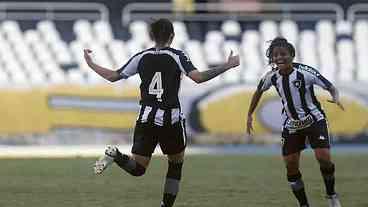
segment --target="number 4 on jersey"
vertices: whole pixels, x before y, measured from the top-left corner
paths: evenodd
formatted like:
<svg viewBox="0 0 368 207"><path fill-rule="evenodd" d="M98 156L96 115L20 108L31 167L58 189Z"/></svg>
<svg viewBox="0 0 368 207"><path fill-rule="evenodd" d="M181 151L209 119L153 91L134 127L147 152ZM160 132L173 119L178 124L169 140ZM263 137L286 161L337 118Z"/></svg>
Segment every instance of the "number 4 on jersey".
<svg viewBox="0 0 368 207"><path fill-rule="evenodd" d="M149 86L149 94L154 95L156 95L156 98L159 100L157 101L162 101L161 97L164 91L162 87L162 83L161 72L156 72L153 77Z"/></svg>

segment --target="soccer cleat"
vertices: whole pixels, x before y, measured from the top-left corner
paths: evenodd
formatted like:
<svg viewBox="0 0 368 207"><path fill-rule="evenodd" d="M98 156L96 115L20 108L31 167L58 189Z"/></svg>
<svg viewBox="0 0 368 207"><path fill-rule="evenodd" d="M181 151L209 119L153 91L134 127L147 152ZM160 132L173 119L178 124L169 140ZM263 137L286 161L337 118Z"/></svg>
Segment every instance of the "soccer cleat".
<svg viewBox="0 0 368 207"><path fill-rule="evenodd" d="M105 155L115 158L117 154L118 150L116 146L108 146L105 151Z"/></svg>
<svg viewBox="0 0 368 207"><path fill-rule="evenodd" d="M114 159L117 154L118 149L114 146L108 146L105 151L105 155L101 157L95 162L94 169L95 174L102 174L103 171L114 162Z"/></svg>
<svg viewBox="0 0 368 207"><path fill-rule="evenodd" d="M341 203L340 202L337 194L333 194L335 195L327 195L326 198L327 198L329 207L341 207Z"/></svg>

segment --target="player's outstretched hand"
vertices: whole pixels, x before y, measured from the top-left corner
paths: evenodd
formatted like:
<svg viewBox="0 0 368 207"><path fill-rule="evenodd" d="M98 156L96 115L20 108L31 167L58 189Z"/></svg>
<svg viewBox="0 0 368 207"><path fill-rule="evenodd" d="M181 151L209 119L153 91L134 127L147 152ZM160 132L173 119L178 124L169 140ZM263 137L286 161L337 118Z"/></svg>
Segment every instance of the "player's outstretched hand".
<svg viewBox="0 0 368 207"><path fill-rule="evenodd" d="M240 62L239 55L235 55L234 57L233 52L231 49L231 51L226 64L229 69L232 68L236 67L240 65Z"/></svg>
<svg viewBox="0 0 368 207"><path fill-rule="evenodd" d="M252 116L248 116L247 121L246 132L248 135L252 135L253 133L253 128L252 124L253 120Z"/></svg>
<svg viewBox="0 0 368 207"><path fill-rule="evenodd" d="M93 62L91 57L90 53L92 53L92 50L88 49L84 49L84 58L87 64L89 65Z"/></svg>
<svg viewBox="0 0 368 207"><path fill-rule="evenodd" d="M330 103L334 103L337 104L340 109L344 111L345 109L343 105L340 101L341 100L326 100Z"/></svg>

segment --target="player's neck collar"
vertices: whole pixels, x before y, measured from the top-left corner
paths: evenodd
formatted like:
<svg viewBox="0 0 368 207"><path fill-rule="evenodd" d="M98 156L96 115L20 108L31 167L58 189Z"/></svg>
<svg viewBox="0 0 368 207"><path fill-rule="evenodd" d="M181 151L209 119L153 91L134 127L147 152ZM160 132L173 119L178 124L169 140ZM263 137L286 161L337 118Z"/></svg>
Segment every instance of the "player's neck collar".
<svg viewBox="0 0 368 207"><path fill-rule="evenodd" d="M292 72L293 74L294 68L293 66L291 69L285 72L280 70L278 70L278 73L282 76L287 76L291 74Z"/></svg>

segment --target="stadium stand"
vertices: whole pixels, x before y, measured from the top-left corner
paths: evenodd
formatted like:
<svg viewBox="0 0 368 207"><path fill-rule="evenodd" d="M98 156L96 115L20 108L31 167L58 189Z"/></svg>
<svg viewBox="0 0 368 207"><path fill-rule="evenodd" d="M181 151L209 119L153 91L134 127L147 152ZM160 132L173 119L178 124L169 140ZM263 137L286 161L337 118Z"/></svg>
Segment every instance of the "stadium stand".
<svg viewBox="0 0 368 207"><path fill-rule="evenodd" d="M267 61L264 54L270 40L279 35L284 36L292 42L297 48L296 60L301 61L317 68L329 79L337 82L368 81L368 72L364 67L368 64L367 60L368 48L367 50L368 22L365 18L356 21L332 20L328 18L313 22L313 27L306 28L302 21L284 17L280 19L265 19L258 21L256 27L246 28L247 22L232 19L221 22L220 27L211 27L213 22L200 22L199 27L204 32L202 40L192 37L201 36L190 32L198 32L198 24L178 20L174 21L176 36L173 43L173 47L185 50L196 66L201 69L224 62L223 55L228 54L230 50L240 54L242 62L241 69L226 74L212 82L216 84L244 82L254 84L267 68ZM131 21L127 27L129 39L121 39L109 21L101 18L92 19L86 18L80 18L70 21L72 28L66 29L59 20L45 18L33 21L34 26L25 26L21 20L5 19L0 21L0 86L41 86L51 84L69 83L82 85L104 83L104 81L89 70L83 59L83 48L91 48L95 53L95 58L98 63L107 67L118 68L132 55L142 49L152 46L148 31L148 21L140 20ZM130 82L134 84L138 84L138 79L133 78ZM195 24L196 29L190 28Z"/></svg>

